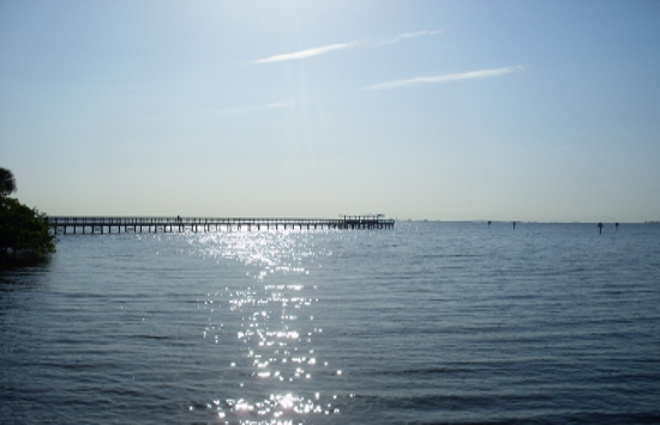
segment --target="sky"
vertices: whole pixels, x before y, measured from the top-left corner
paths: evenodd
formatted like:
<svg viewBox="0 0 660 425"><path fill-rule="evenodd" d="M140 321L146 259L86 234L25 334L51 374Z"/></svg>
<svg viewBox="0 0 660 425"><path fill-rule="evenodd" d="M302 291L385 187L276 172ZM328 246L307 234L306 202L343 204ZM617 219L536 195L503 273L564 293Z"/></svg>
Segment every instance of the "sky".
<svg viewBox="0 0 660 425"><path fill-rule="evenodd" d="M333 1L0 0L0 165L15 173L19 201L52 215L334 218L342 214L381 213L398 219L629 222L660 220L660 1L533 1Z"/></svg>

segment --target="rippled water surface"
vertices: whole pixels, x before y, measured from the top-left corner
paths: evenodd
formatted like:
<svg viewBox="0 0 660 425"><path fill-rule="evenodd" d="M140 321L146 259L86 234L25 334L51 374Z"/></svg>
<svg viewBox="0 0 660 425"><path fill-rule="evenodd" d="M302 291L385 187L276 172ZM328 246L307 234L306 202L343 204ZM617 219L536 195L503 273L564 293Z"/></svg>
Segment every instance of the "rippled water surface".
<svg viewBox="0 0 660 425"><path fill-rule="evenodd" d="M48 265L0 274L0 422L10 424L52 423L57 424L217 424L416 423L660 423L660 225L606 226L600 236L594 224L511 224L403 222L390 231L296 231L166 234L60 235L57 253Z"/></svg>

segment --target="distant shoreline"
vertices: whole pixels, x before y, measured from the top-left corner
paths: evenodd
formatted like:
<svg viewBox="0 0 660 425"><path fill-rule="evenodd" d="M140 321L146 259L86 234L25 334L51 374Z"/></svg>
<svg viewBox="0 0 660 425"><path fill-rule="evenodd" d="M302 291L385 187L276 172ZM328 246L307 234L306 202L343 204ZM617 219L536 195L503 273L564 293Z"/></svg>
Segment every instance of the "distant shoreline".
<svg viewBox="0 0 660 425"><path fill-rule="evenodd" d="M448 220L439 219L435 220L429 219L397 219L398 222L407 223L407 222L418 223L481 223L486 224L489 222L492 224L506 224L510 225L515 222L517 224L559 224L596 225L600 222L605 224L614 226L617 222L620 225L659 225L660 221L633 221L629 222L623 221L554 221L518 220L488 220L484 219Z"/></svg>

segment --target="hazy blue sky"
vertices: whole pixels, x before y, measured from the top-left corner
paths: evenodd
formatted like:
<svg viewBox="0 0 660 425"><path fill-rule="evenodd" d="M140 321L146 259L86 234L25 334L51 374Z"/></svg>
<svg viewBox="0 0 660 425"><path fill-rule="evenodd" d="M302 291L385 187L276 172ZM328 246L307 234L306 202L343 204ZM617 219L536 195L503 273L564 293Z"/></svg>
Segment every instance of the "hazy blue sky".
<svg viewBox="0 0 660 425"><path fill-rule="evenodd" d="M17 179L19 200L53 215L147 215L335 217L339 214L378 212L400 218L571 221L640 221L660 219L660 1L141 1L1 1L0 8L0 165L13 171Z"/></svg>

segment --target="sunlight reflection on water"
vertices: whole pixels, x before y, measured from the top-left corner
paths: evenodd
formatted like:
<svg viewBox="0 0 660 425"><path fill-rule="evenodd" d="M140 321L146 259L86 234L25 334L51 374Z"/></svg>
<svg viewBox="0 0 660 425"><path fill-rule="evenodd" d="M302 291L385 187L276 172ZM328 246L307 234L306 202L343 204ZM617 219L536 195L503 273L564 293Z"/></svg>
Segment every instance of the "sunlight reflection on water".
<svg viewBox="0 0 660 425"><path fill-rule="evenodd" d="M251 282L237 289L227 287L199 301L201 307L210 314L202 335L216 344L229 342L229 333L224 323L214 321L221 317L227 322L241 323L233 336L233 343L242 345L240 356L225 362L240 375L238 388L231 389L231 395L205 402L206 407L216 412L218 417L228 423L255 424L289 424L305 422L312 415L331 416L341 412L338 402L340 395L332 393L326 394L317 386L320 381L343 379L341 370L333 369L329 362L320 360L321 353L316 353L315 340L322 336L322 327L314 324L313 305L319 301L315 294L316 286L309 287L297 280L310 273L301 262L305 258L319 255L306 245L308 232L278 232L252 233L242 232L195 235L190 242L202 256L238 260L246 265L255 267L256 271L245 273Z"/></svg>

